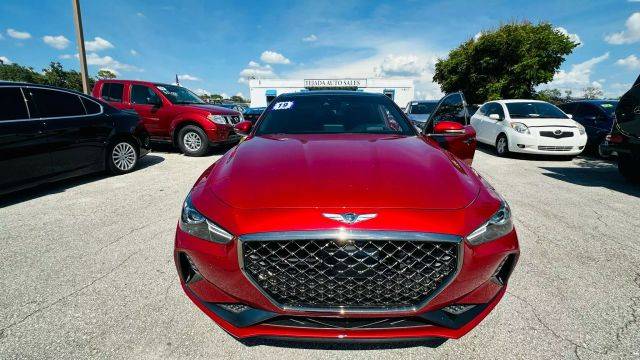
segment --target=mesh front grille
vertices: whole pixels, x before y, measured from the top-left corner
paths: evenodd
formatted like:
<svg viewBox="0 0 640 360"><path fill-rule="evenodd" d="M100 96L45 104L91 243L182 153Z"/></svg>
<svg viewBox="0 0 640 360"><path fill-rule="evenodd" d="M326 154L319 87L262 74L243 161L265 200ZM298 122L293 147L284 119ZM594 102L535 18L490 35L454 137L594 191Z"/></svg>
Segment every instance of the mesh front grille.
<svg viewBox="0 0 640 360"><path fill-rule="evenodd" d="M571 146L538 146L539 151L540 150L549 151L570 151L574 148Z"/></svg>
<svg viewBox="0 0 640 360"><path fill-rule="evenodd" d="M558 139L562 138L573 137L574 133L570 131L567 131L556 133L553 131L540 131L540 136L547 137L549 137Z"/></svg>
<svg viewBox="0 0 640 360"><path fill-rule="evenodd" d="M262 241L242 241L242 254L245 274L279 305L298 308L330 308L343 307L352 309L401 308L418 305L447 284L457 271L458 257L458 244L449 242L389 240L352 240L348 241L330 240L266 240Z"/></svg>

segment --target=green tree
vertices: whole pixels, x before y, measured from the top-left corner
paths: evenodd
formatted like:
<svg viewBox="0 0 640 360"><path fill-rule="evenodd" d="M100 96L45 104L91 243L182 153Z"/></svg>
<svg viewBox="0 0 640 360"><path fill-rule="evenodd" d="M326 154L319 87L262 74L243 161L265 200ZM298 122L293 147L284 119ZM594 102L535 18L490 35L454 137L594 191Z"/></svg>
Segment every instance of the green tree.
<svg viewBox="0 0 640 360"><path fill-rule="evenodd" d="M58 62L51 62L48 68L43 69L45 84L74 90L78 91L82 91L82 84L81 75L78 71L72 70L64 70L63 66ZM92 88L96 80L89 76L89 86Z"/></svg>
<svg viewBox="0 0 640 360"><path fill-rule="evenodd" d="M596 99L603 98L604 94L601 88L590 86L583 89L585 99Z"/></svg>
<svg viewBox="0 0 640 360"><path fill-rule="evenodd" d="M562 92L558 89L543 89L545 90L538 91L535 95L536 99L556 104L559 104L564 102L562 96Z"/></svg>
<svg viewBox="0 0 640 360"><path fill-rule="evenodd" d="M242 96L236 95L232 95L234 96L231 96L230 100L237 103L243 103L247 102Z"/></svg>
<svg viewBox="0 0 640 360"><path fill-rule="evenodd" d="M213 101L219 101L223 100L223 97L221 95L217 94L212 94L208 96L210 97L209 98Z"/></svg>
<svg viewBox="0 0 640 360"><path fill-rule="evenodd" d="M481 103L487 100L506 98L530 98L535 94L534 86L551 81L555 73L563 62L566 56L578 45L571 41L568 36L559 32L549 23L534 24L526 22L504 24L495 30L484 31L478 39L470 39L451 51L446 59L439 59L436 64L433 80L439 84L443 92L463 91L469 103Z"/></svg>
<svg viewBox="0 0 640 360"><path fill-rule="evenodd" d="M19 82L25 82L39 84L44 84L45 82L44 77L39 73L33 70L33 68L22 66L16 63L8 64L0 63L0 80L12 81Z"/></svg>
<svg viewBox="0 0 640 360"><path fill-rule="evenodd" d="M100 79L115 79L117 76L114 72L108 69L100 69L97 74L97 77Z"/></svg>

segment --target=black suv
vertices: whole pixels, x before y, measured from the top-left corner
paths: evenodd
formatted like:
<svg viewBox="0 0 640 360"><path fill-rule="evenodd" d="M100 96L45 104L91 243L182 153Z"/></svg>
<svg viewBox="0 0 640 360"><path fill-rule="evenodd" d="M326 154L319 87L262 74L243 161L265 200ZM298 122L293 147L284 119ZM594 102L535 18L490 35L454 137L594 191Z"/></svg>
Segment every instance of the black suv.
<svg viewBox="0 0 640 360"><path fill-rule="evenodd" d="M630 180L640 182L640 75L632 88L623 95L620 100L616 109L616 121L612 129L611 134L607 136L606 140L601 146L601 153L608 154L615 152L618 156L618 167L621 174Z"/></svg>
<svg viewBox="0 0 640 360"><path fill-rule="evenodd" d="M136 167L138 160L148 152L148 136L142 127L138 115L132 112L119 110L99 100L80 93L60 88L24 83L0 82L0 194L40 184L93 172L108 170L113 173L120 174L131 171Z"/></svg>

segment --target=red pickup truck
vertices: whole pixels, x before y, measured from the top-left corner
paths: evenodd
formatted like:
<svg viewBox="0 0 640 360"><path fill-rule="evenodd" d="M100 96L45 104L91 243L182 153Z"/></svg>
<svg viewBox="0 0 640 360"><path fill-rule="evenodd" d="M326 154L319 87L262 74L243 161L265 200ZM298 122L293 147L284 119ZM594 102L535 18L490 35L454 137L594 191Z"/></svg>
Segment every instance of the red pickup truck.
<svg viewBox="0 0 640 360"><path fill-rule="evenodd" d="M237 111L207 104L191 91L183 87L174 85L132 80L98 80L93 89L93 96L103 100L120 109L135 110L142 120L145 128L149 134L152 141L170 142L178 146L183 153L188 156L201 156L207 153L209 146L237 142L241 137L234 132L233 126L243 120L242 115Z"/></svg>

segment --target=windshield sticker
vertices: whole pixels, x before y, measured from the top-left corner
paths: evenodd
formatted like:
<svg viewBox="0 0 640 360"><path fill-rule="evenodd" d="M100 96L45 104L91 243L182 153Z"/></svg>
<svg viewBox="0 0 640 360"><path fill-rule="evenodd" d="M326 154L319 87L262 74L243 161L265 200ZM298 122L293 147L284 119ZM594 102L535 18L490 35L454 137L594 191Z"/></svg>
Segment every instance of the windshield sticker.
<svg viewBox="0 0 640 360"><path fill-rule="evenodd" d="M292 101L288 101L286 102L279 102L275 104L274 105L272 109L275 110L287 110L292 108L294 104L294 102Z"/></svg>

